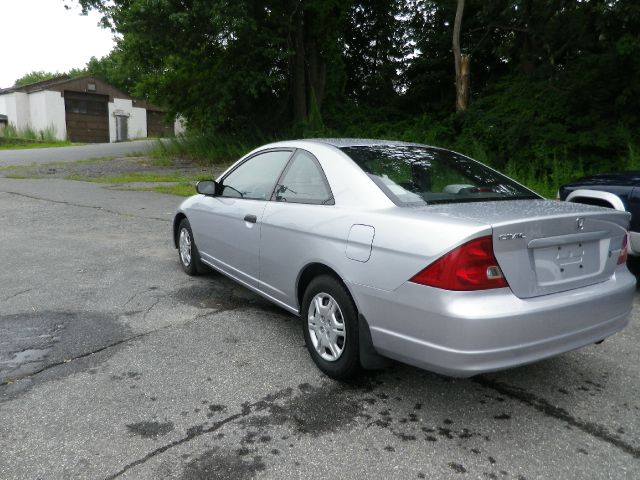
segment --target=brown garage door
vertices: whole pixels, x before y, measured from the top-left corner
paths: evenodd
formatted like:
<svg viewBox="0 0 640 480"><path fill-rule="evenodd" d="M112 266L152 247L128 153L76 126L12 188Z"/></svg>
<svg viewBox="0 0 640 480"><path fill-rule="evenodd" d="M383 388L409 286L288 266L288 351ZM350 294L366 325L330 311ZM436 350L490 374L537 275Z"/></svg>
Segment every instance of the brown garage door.
<svg viewBox="0 0 640 480"><path fill-rule="evenodd" d="M92 143L96 143L109 142L108 101L109 97L105 95L89 94L85 93L64 91L65 103L67 135L69 140L73 142Z"/></svg>
<svg viewBox="0 0 640 480"><path fill-rule="evenodd" d="M172 124L164 122L164 113L157 111L147 110L147 137L166 137L174 135L174 129Z"/></svg>

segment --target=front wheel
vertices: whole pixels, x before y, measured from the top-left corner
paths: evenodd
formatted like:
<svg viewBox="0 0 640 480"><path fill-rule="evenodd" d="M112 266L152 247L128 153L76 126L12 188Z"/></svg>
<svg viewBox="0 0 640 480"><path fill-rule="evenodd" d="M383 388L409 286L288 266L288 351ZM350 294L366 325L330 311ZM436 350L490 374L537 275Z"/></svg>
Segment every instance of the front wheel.
<svg viewBox="0 0 640 480"><path fill-rule="evenodd" d="M302 305L301 313L305 342L312 358L320 370L330 377L339 380L346 380L356 375L360 371L357 311L352 299L343 284L334 277L323 275L312 280L305 292Z"/></svg>
<svg viewBox="0 0 640 480"><path fill-rule="evenodd" d="M178 231L178 246L180 262L183 269L187 274L193 276L199 273L198 267L200 262L200 256L194 241L192 231L188 220L185 218L180 221Z"/></svg>

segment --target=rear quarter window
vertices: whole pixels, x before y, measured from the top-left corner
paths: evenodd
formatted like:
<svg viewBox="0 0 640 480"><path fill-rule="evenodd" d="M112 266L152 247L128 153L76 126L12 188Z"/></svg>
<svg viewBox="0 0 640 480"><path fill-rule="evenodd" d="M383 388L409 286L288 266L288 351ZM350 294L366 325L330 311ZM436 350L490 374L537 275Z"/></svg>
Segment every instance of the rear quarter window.
<svg viewBox="0 0 640 480"><path fill-rule="evenodd" d="M451 151L429 147L406 145L372 145L367 146L344 147L340 149L357 163L394 203L404 206L443 203L520 199L537 199L541 197L508 177L469 158Z"/></svg>

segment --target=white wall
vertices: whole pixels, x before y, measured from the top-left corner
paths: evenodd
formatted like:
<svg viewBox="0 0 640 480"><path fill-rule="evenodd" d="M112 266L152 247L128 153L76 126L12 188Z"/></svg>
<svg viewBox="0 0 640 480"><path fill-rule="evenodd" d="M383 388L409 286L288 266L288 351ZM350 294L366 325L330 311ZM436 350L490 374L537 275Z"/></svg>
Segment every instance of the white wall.
<svg viewBox="0 0 640 480"><path fill-rule="evenodd" d="M66 140L66 123L64 99L59 92L53 91L40 91L29 94L29 100L31 127L36 130L44 130L48 128L54 128L56 138L62 140Z"/></svg>
<svg viewBox="0 0 640 480"><path fill-rule="evenodd" d="M108 104L109 118L109 127L110 141L114 143L117 139L116 130L116 124L115 113L129 115L128 124L128 139L147 138L147 132L146 109L133 106L133 100L114 98L114 101Z"/></svg>
<svg viewBox="0 0 640 480"><path fill-rule="evenodd" d="M147 138L147 125L146 108L134 107L132 109L132 114L129 121L129 138Z"/></svg>
<svg viewBox="0 0 640 480"><path fill-rule="evenodd" d="M7 115L8 119L8 123L12 124L19 129L30 127L36 130L43 130L50 127L55 128L55 137L61 140L66 139L66 125L64 101L59 92L49 91L42 91L29 94L21 92L15 92L3 95L0 95L0 113Z"/></svg>
<svg viewBox="0 0 640 480"><path fill-rule="evenodd" d="M0 114L7 115L9 123L15 124L15 100L13 94L7 94L3 95L0 95Z"/></svg>
<svg viewBox="0 0 640 480"><path fill-rule="evenodd" d="M15 125L19 128L25 128L30 126L30 116L29 99L28 94L21 92L15 92L13 93L15 100L15 110L16 116Z"/></svg>
<svg viewBox="0 0 640 480"><path fill-rule="evenodd" d="M174 123L174 135L178 135L182 134L186 132L186 123L184 119L185 118L178 116L180 117L177 117Z"/></svg>
<svg viewBox="0 0 640 480"><path fill-rule="evenodd" d="M29 118L28 97L23 93L19 92L7 93L9 94L0 95L0 113L7 115L9 124L13 124L16 128L26 128L29 124Z"/></svg>

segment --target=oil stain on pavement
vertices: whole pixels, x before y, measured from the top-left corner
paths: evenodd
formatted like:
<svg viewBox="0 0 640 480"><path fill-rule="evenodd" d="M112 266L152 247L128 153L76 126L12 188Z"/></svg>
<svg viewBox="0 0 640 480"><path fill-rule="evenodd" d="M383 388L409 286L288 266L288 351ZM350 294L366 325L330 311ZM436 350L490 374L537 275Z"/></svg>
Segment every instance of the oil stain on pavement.
<svg viewBox="0 0 640 480"><path fill-rule="evenodd" d="M118 317L97 312L47 311L35 311L24 313L0 316L0 389L12 385L18 380L43 371L53 366L65 364L81 356L85 356L128 337L131 331L119 322ZM65 373L60 369L60 375Z"/></svg>

